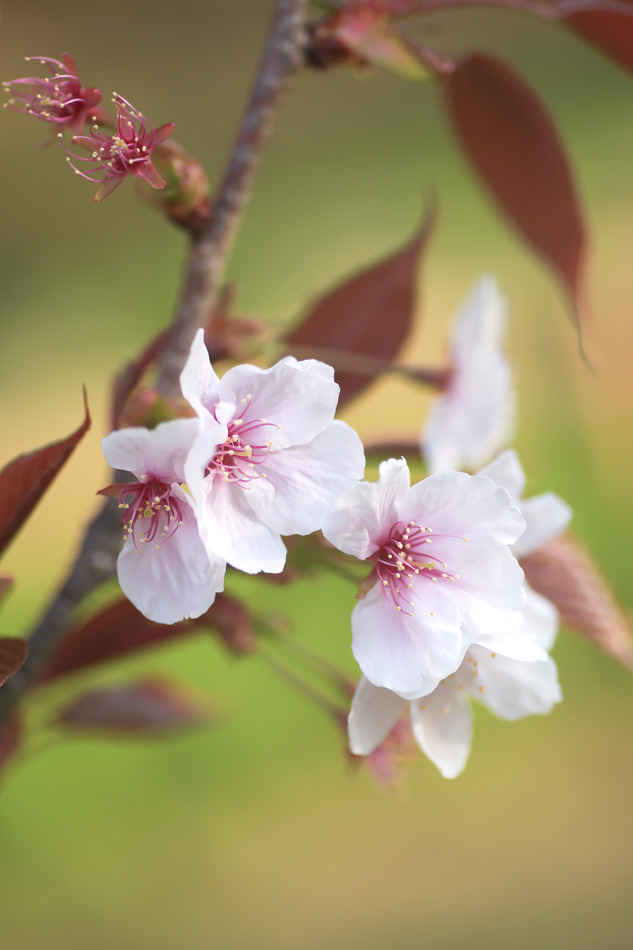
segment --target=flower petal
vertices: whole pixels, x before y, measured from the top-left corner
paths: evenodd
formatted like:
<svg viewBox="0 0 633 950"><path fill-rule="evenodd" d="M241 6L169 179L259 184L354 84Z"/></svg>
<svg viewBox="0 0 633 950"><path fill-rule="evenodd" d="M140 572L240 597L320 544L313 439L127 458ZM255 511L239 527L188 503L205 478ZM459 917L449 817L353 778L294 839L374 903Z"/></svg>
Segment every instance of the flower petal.
<svg viewBox="0 0 633 950"><path fill-rule="evenodd" d="M508 449L498 455L496 459L476 474L489 478L499 486L506 489L514 502L518 502L522 497L525 487L525 475L515 449Z"/></svg>
<svg viewBox="0 0 633 950"><path fill-rule="evenodd" d="M481 544L477 551L473 550L471 561L465 560L459 564L459 579L451 585L453 595L458 602L464 627L478 639L482 636L497 634L506 634L519 631L523 622L523 612L526 598L523 573L518 563L508 548L499 548L486 558Z"/></svg>
<svg viewBox="0 0 633 950"><path fill-rule="evenodd" d="M547 652L552 649L558 629L559 621L558 611L553 603L535 591L526 582L525 586L526 600L523 625L520 631L521 636L528 638L539 647Z"/></svg>
<svg viewBox="0 0 633 950"><path fill-rule="evenodd" d="M187 617L195 618L205 613L214 601L216 593L223 590L226 562L219 557L209 558L199 537L196 519L192 509L188 506L184 492L180 492L184 523L157 549L151 544L141 545L137 555L132 537L126 541L117 561L119 582L124 594L149 620L170 625Z"/></svg>
<svg viewBox="0 0 633 950"><path fill-rule="evenodd" d="M414 737L424 753L437 767L445 778L455 778L463 771L469 755L472 739L472 714L468 703L464 696L454 688L442 683L433 693L411 703L411 713Z"/></svg>
<svg viewBox="0 0 633 950"><path fill-rule="evenodd" d="M222 400L235 402L239 407L241 400L251 396L248 410L244 410L243 419L265 418L270 424L280 426L272 438L275 450L294 445L303 445L310 442L332 422L338 401L339 387L333 380L334 370L320 361L312 360L297 361L292 357L288 357L267 369L248 364L232 367L222 378L219 390Z"/></svg>
<svg viewBox="0 0 633 950"><path fill-rule="evenodd" d="M212 367L207 349L204 340L204 330L199 328L191 345L189 356L180 376L181 390L185 399L189 402L199 417L205 418L219 400L218 392L220 381Z"/></svg>
<svg viewBox="0 0 633 950"><path fill-rule="evenodd" d="M499 717L508 720L514 720L533 714L547 714L562 697L557 675L556 665L550 657L543 661L527 662L499 655L493 656L488 650L475 646L469 651L478 662L476 684L473 681L473 696Z"/></svg>
<svg viewBox="0 0 633 950"><path fill-rule="evenodd" d="M527 525L526 530L517 543L515 549L516 557L522 557L532 553L559 535L567 528L572 516L572 510L559 496L552 492L548 492L523 501L519 504Z"/></svg>
<svg viewBox="0 0 633 950"><path fill-rule="evenodd" d="M370 755L386 737L401 715L406 703L401 697L389 690L374 686L363 676L357 685L348 719L348 727L350 750L355 755Z"/></svg>
<svg viewBox="0 0 633 950"><path fill-rule="evenodd" d="M449 675L457 669L463 655L459 613L455 600L448 590L428 581L422 599L424 606L412 608L412 617L397 609L384 597L382 585L376 584L363 599L358 602L352 614L353 654L365 676L376 686L381 686L407 696L421 696L435 688L439 680Z"/></svg>
<svg viewBox="0 0 633 950"><path fill-rule="evenodd" d="M265 491L249 492L249 500L257 515L270 527L284 535L297 534L304 535L320 529L325 517L335 506L340 495L351 483L362 478L365 464L363 445L355 431L341 421L335 421L309 443L281 450L267 457Z"/></svg>
<svg viewBox="0 0 633 950"><path fill-rule="evenodd" d="M159 424L154 430L138 427L122 429L111 433L102 440L102 450L107 461L115 469L131 472L142 481L146 476L151 475L169 484L176 482L180 483L185 481L185 462L199 431L199 423L197 419L180 419Z"/></svg>

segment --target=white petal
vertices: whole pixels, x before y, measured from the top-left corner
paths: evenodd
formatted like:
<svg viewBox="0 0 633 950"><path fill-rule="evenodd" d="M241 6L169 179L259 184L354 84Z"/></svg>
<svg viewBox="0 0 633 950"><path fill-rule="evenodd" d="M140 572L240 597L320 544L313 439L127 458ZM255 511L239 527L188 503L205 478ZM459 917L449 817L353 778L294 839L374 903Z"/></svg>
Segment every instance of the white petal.
<svg viewBox="0 0 633 950"><path fill-rule="evenodd" d="M541 661L547 659L547 652L529 637L523 635L523 627L516 634L507 634L485 635L477 637L476 644L493 653L498 654L525 662Z"/></svg>
<svg viewBox="0 0 633 950"><path fill-rule="evenodd" d="M452 593L458 603L463 623L476 638L487 635L512 633L521 629L526 596L522 570L508 548L501 548L487 557L483 554L483 545L481 545L470 562L464 560L459 566L459 579L451 584Z"/></svg>
<svg viewBox="0 0 633 950"><path fill-rule="evenodd" d="M384 597L382 585L378 583L357 604L352 614L353 653L362 671L370 682L405 695L423 695L435 688L437 682L457 669L463 655L459 615L454 599L444 590L428 581L420 600L420 605L412 608L413 617L407 616L403 610L399 611Z"/></svg>
<svg viewBox="0 0 633 950"><path fill-rule="evenodd" d="M151 475L169 484L173 482L183 483L186 458L199 432L199 421L195 419L180 419L159 424L154 430L141 427L125 428L111 433L102 440L102 450L107 461L114 468L133 473L140 480Z"/></svg>
<svg viewBox="0 0 633 950"><path fill-rule="evenodd" d="M470 653L478 660L477 676L473 677L472 695L491 710L495 715L507 720L514 720L533 714L547 714L562 697L554 661L548 657L545 661L527 662L498 655L493 657L488 651L477 647L472 647Z"/></svg>
<svg viewBox="0 0 633 950"><path fill-rule="evenodd" d="M357 686L348 719L348 727L350 750L357 755L369 755L387 736L399 718L407 702L391 691L374 686L363 676Z"/></svg>
<svg viewBox="0 0 633 950"><path fill-rule="evenodd" d="M223 590L226 562L219 557L209 558L200 539L194 514L184 502L182 506L183 525L157 549L151 544L141 544L137 555L132 537L126 541L117 562L119 582L124 594L149 620L170 625L185 618L195 618L205 613L214 601L216 593Z"/></svg>
<svg viewBox="0 0 633 950"><path fill-rule="evenodd" d="M192 343L189 356L180 377L180 384L183 395L200 417L204 417L215 405L219 400L218 391L220 382L211 365L208 352L204 342L204 330L199 328Z"/></svg>
<svg viewBox="0 0 633 950"><path fill-rule="evenodd" d="M365 462L363 446L355 431L341 421L335 421L308 444L281 450L268 457L266 464L265 492L254 492L249 497L254 511L268 526L283 535L298 534L305 535L320 528L326 515L333 510L341 494L350 484L362 478Z"/></svg>
<svg viewBox="0 0 633 950"><path fill-rule="evenodd" d="M487 477L501 487L506 489L514 502L518 502L522 497L525 486L525 475L515 450L508 449L498 455L496 459L477 473Z"/></svg>
<svg viewBox="0 0 633 950"><path fill-rule="evenodd" d="M507 306L505 298L500 292L493 276L484 275L471 289L453 320L451 349L454 357L469 360L474 350L481 348L497 348L504 342L507 323Z"/></svg>
<svg viewBox="0 0 633 950"><path fill-rule="evenodd" d="M236 568L249 573L267 572L278 573L283 570L287 551L278 533L260 521L249 502L247 490L236 484L223 481L220 477L208 476L203 483L203 496L197 507L201 534L208 552L223 558ZM256 484L253 491L257 490Z"/></svg>
<svg viewBox="0 0 633 950"><path fill-rule="evenodd" d="M396 500L409 489L410 477L405 459L391 459L381 463L378 483L363 482L351 487L340 496L335 511L325 518L322 530L327 540L340 550L363 560L370 556L383 542L393 524L399 517L396 507Z"/></svg>
<svg viewBox="0 0 633 950"><path fill-rule="evenodd" d="M554 493L549 492L534 497L521 502L520 508L527 524L526 530L517 543L515 553L517 557L523 557L537 550L549 541L561 534L567 527L572 516L572 510L561 498Z"/></svg>
<svg viewBox="0 0 633 950"><path fill-rule="evenodd" d="M222 378L220 388L222 399L235 402L239 411L242 404L246 406L243 417L247 419L264 418L272 425L276 425L280 428L270 436L276 449L309 443L332 422L338 401L339 387L334 381L332 368L323 363L313 360L298 361L288 356L267 370L249 364L233 367ZM252 399L242 403L250 395Z"/></svg>
<svg viewBox="0 0 633 950"><path fill-rule="evenodd" d="M434 692L422 699L411 702L411 712L414 737L424 753L437 767L445 778L455 778L463 771L469 755L472 739L472 714L467 701L461 692L443 683Z"/></svg>
<svg viewBox="0 0 633 950"><path fill-rule="evenodd" d="M446 535L459 539L468 538L471 545L480 540L501 545L514 543L525 529L525 522L518 508L514 505L507 491L482 475L471 476L460 472L442 472L430 476L414 485L397 503L403 520L414 519L420 526L432 529L432 543L436 544L435 536Z"/></svg>
<svg viewBox="0 0 633 950"><path fill-rule="evenodd" d="M547 651L551 650L557 634L559 621L558 612L553 603L535 591L526 583L525 585L526 601L524 612L524 620L520 632L522 636L530 639L543 650Z"/></svg>

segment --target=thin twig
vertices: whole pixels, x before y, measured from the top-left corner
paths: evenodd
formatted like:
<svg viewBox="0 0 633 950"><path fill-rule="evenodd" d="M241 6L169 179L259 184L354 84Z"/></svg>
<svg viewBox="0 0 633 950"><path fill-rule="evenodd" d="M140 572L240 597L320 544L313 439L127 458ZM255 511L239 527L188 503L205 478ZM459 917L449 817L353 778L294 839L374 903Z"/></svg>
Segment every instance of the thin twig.
<svg viewBox="0 0 633 950"><path fill-rule="evenodd" d="M186 266L182 298L167 344L160 357L161 376L157 387L161 395L168 397L177 391L179 375L195 332L206 320L244 208L249 198L253 181L283 93L302 62L305 13L308 0L278 0L254 87L228 163L226 174L218 191L208 229L193 238ZM116 503L108 499L89 526L77 558L59 592L54 598L29 639L29 654L24 665L0 690L0 723L6 719L22 694L37 679L48 658L67 630L77 606L96 588L115 573L117 556L121 546L121 523Z"/></svg>

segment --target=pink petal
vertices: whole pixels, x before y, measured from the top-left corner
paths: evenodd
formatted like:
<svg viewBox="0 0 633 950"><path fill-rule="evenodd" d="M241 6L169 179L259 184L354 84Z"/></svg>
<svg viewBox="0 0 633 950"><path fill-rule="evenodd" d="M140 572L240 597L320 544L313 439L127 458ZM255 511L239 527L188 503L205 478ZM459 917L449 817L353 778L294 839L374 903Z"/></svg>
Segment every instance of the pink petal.
<svg viewBox="0 0 633 950"><path fill-rule="evenodd" d="M113 468L131 472L140 479L147 475L151 475L169 484L173 482L185 483L185 462L199 432L199 423L197 419L181 419L159 424L154 430L138 427L117 430L102 439L102 448L105 458Z"/></svg>
<svg viewBox="0 0 633 950"><path fill-rule="evenodd" d="M348 727L350 750L354 755L370 755L387 736L399 718L406 704L405 700L391 691L374 686L363 676L357 686L348 719Z"/></svg>
<svg viewBox="0 0 633 950"><path fill-rule="evenodd" d="M150 160L137 163L132 170L134 174L155 190L160 190L166 187L166 183Z"/></svg>
<svg viewBox="0 0 633 950"><path fill-rule="evenodd" d="M411 713L414 737L423 752L437 767L444 778L454 779L463 771L469 755L472 739L472 714L467 701L461 693L443 682L433 693L411 703Z"/></svg>

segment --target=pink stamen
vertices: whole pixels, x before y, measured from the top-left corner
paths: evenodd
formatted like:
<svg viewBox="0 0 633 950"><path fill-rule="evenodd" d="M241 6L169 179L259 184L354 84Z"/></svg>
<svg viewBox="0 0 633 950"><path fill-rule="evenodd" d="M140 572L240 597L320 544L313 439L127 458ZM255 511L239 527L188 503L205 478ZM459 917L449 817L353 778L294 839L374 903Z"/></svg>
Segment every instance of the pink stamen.
<svg viewBox="0 0 633 950"><path fill-rule="evenodd" d="M147 482L136 482L121 484L119 494L119 508L124 509L122 520L124 529L124 540L132 537L135 549L139 554L141 544L152 543L158 548L173 536L182 524L182 503L173 493L172 486L151 477ZM141 526L145 526L145 530L140 530Z"/></svg>
<svg viewBox="0 0 633 950"><path fill-rule="evenodd" d="M415 606L411 598L419 596L416 579L425 578L435 581L439 579L453 581L460 577L447 571L447 566L429 551L428 546L431 542L432 529L419 526L411 521L407 526L402 522L397 522L392 525L386 541L374 556L376 573L382 586L384 596L393 607L409 616L413 615L409 609Z"/></svg>
<svg viewBox="0 0 633 950"><path fill-rule="evenodd" d="M266 473L257 470L266 462L270 453L274 451L271 440L267 438L268 433L264 430L279 429L278 425L263 419L251 418L246 420L245 416L254 412L250 395L244 402L248 403L241 416L228 423L228 433L226 441L217 447L214 458L208 463L207 473L220 475L223 480L249 489L252 480L262 477L266 478Z"/></svg>

